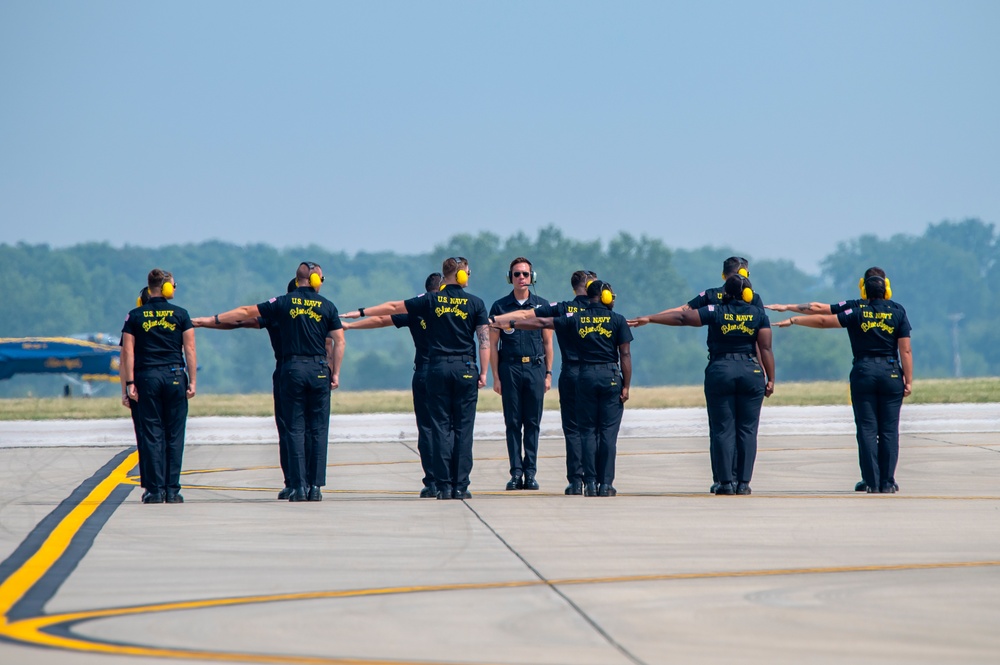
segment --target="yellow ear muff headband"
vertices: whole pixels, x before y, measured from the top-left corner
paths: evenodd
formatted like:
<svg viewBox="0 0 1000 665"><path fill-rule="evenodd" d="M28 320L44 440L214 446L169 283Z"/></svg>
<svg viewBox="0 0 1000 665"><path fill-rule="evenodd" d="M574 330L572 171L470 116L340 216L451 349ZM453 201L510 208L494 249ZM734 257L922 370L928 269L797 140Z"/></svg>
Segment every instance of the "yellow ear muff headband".
<svg viewBox="0 0 1000 665"><path fill-rule="evenodd" d="M600 300L604 304L610 306L615 300L615 295L609 286L605 283L602 287Z"/></svg>
<svg viewBox="0 0 1000 665"><path fill-rule="evenodd" d="M468 283L469 277L469 273L466 269L459 268L456 273L456 281L459 286L464 288ZM461 257L450 257L454 262L460 266L466 260Z"/></svg>
<svg viewBox="0 0 1000 665"><path fill-rule="evenodd" d="M169 281L165 281L161 287L161 293L163 297L168 299L173 297L175 288L173 283Z"/></svg>
<svg viewBox="0 0 1000 665"><path fill-rule="evenodd" d="M142 305L142 300L141 296L138 296L136 302L136 307L141 307Z"/></svg>
<svg viewBox="0 0 1000 665"><path fill-rule="evenodd" d="M892 293L890 281L888 277L883 278L885 285L885 299L888 300L892 298ZM859 281L859 287L862 300L863 299L868 299L866 291L865 283L865 279L863 276Z"/></svg>

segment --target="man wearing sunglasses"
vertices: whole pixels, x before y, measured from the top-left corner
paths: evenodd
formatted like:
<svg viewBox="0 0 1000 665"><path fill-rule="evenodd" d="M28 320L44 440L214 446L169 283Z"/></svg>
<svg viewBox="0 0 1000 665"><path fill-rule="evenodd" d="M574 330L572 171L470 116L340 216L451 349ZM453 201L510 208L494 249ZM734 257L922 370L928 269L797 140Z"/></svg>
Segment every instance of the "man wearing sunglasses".
<svg viewBox="0 0 1000 665"><path fill-rule="evenodd" d="M502 398L510 472L506 490L539 490L539 485L536 479L538 446L544 395L551 387L553 356L552 330L507 330L490 329L490 361L493 378L493 388ZM536 274L530 261L523 257L517 257L510 263L506 281L514 287L511 293L493 303L489 315L494 317L518 310L532 310L547 303L529 290L535 282Z"/></svg>
<svg viewBox="0 0 1000 665"><path fill-rule="evenodd" d="M289 501L321 501L326 478L327 454L330 414L330 392L339 387L339 374L345 346L344 333L336 305L318 293L325 279L320 265L312 262L303 262L296 268L296 290L255 305L239 307L214 317L215 324L235 324L260 317L265 324L277 320L280 334L282 359L280 385L284 420L288 438L287 456L289 479L292 489L288 497Z"/></svg>

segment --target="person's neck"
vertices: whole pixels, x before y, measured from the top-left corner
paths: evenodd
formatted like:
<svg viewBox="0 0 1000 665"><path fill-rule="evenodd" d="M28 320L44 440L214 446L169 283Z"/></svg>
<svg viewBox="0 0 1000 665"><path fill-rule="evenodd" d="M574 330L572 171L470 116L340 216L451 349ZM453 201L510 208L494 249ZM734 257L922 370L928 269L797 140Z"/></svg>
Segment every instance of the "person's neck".
<svg viewBox="0 0 1000 665"><path fill-rule="evenodd" d="M527 300L530 294L529 289L526 285L525 287L514 287L513 292L514 298L519 301Z"/></svg>

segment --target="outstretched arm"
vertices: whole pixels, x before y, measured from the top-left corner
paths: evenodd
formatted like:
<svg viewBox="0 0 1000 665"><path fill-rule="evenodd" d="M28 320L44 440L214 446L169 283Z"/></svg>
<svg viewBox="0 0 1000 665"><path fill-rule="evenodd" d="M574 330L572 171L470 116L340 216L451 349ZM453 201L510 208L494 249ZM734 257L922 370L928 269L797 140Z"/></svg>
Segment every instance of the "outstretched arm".
<svg viewBox="0 0 1000 665"><path fill-rule="evenodd" d="M553 317L538 317L515 319L508 320L506 325L499 325L499 316L498 322L490 326L499 329L534 330L549 329L554 329ZM530 310L521 310L524 311L532 311Z"/></svg>
<svg viewBox="0 0 1000 665"><path fill-rule="evenodd" d="M651 323L673 326L685 326L700 327L702 324L698 311L689 308L685 309L681 307L651 315L644 316L629 320L627 324L631 327L639 327Z"/></svg>
<svg viewBox="0 0 1000 665"><path fill-rule="evenodd" d="M257 305L240 306L234 309L214 316L213 321L218 323L220 326L230 324L237 327L240 322L246 321L252 319L256 320L260 315Z"/></svg>
<svg viewBox="0 0 1000 665"><path fill-rule="evenodd" d="M784 328L793 325L798 325L813 328L838 328L842 327L836 315L805 315L794 317L775 323L774 327Z"/></svg>
<svg viewBox="0 0 1000 665"><path fill-rule="evenodd" d="M215 315L210 317L198 317L192 318L192 323L195 328L204 328L224 330L230 330L240 328L253 328L260 329L259 319L256 318L248 320L239 321L235 323L222 323L220 318L218 322Z"/></svg>
<svg viewBox="0 0 1000 665"><path fill-rule="evenodd" d="M514 320L521 320L535 318L536 316L534 309L527 309L525 310L516 310L503 314L494 316L491 320L491 323L495 323L501 328L508 327L509 321ZM524 330L528 328L520 328Z"/></svg>
<svg viewBox="0 0 1000 665"><path fill-rule="evenodd" d="M391 315L381 315L350 322L342 322L343 329L348 330L352 330L375 329L387 327L393 325ZM341 318L345 318L342 314Z"/></svg>
<svg viewBox="0 0 1000 665"><path fill-rule="evenodd" d="M340 314L340 318L345 319L355 319L364 316L380 316L407 313L403 299L398 301L388 301L384 303L370 307L365 307L342 314Z"/></svg>
<svg viewBox="0 0 1000 665"><path fill-rule="evenodd" d="M830 305L817 302L797 304L773 304L765 305L765 309L780 312L797 312L805 314L823 314L828 315L832 314Z"/></svg>

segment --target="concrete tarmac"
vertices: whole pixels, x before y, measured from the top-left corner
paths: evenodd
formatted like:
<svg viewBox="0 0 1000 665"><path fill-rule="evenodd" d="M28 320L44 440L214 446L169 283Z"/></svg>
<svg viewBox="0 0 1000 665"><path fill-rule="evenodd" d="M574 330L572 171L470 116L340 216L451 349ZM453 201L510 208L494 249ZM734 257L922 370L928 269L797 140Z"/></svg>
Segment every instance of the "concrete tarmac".
<svg viewBox="0 0 1000 665"><path fill-rule="evenodd" d="M543 439L538 492L504 492L508 471L505 448L488 413L478 426L470 501L419 500L421 472L412 437L390 417L372 416L335 423L324 501L298 504L275 500L281 484L273 422L244 419L192 419L184 463L184 505L142 505L128 437L130 422L0 423L0 663L57 664L186 662L305 663L593 664L728 663L1000 663L1000 404L928 408L905 407L897 495L868 495L852 491L860 476L848 409L766 410L750 497L711 495L706 435L691 435L696 410L627 412L627 437L619 441L615 498L564 497L565 459L559 437Z"/></svg>

